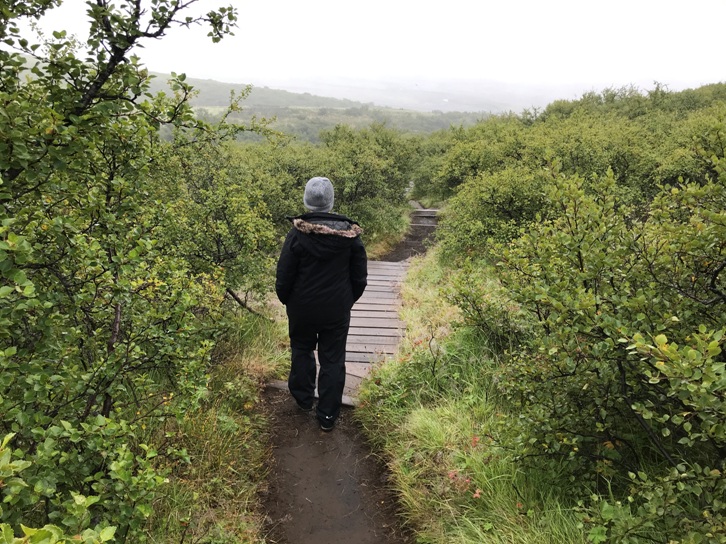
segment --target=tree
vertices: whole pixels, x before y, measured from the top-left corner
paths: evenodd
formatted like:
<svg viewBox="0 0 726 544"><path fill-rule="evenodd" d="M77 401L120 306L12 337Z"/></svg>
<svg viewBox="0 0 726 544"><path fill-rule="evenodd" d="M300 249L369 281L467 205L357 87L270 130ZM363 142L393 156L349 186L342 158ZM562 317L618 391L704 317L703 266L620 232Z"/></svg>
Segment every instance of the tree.
<svg viewBox="0 0 726 544"><path fill-rule="evenodd" d="M59 2L51 0L6 3L0 10L0 34L7 49L0 50L0 412L0 428L10 436L6 444L30 463L22 474L27 485L3 487L4 501L13 507L0 513L0 519L13 525L55 523L79 533L92 522L100 527L117 526L116 538L137 540L154 493L164 479L151 465L156 452L141 443L145 423L171 415L167 406L170 392L191 400L193 391L204 387L204 370L211 344L207 317L219 304L222 295L213 274L189 274L185 261L161 252L156 241L158 227L169 213L163 201L150 202L149 178L159 150L158 129L163 123L197 126L187 102L191 89L180 75L172 80L173 97L147 95L149 76L131 51L144 40L162 38L171 27L207 23L214 42L229 33L237 18L233 7L224 7L199 15L190 14L197 1L155 0L146 5L139 0L114 3L103 0L87 2L90 33L85 50L62 30L40 44L20 34L18 20L48 15ZM88 515L78 514L79 496L87 497Z"/></svg>

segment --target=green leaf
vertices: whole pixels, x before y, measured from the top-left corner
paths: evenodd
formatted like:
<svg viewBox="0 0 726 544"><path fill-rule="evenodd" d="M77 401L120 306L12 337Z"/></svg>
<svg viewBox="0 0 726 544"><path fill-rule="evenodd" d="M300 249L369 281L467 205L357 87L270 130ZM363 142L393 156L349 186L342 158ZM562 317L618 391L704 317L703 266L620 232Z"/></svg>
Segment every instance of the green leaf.
<svg viewBox="0 0 726 544"><path fill-rule="evenodd" d="M111 541L114 537L116 531L116 527L112 526L108 526L110 527L106 527L100 531L99 536L100 540L103 542Z"/></svg>

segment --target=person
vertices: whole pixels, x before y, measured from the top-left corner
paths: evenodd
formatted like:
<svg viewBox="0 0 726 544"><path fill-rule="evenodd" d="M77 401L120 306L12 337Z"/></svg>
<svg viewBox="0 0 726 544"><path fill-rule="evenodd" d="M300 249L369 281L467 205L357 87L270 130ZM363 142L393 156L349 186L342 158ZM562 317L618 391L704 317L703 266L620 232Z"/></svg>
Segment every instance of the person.
<svg viewBox="0 0 726 544"><path fill-rule="evenodd" d="M276 293L280 301L286 306L291 350L291 364L287 387L301 410L309 412L313 409L317 376L318 401L315 411L321 429L326 432L332 430L341 410L346 371L345 367L346 347L352 305L362 296L367 284L367 254L361 238L362 229L358 223L344 216L331 212L334 202L334 187L327 177L313 177L306 184L302 203L310 212L290 218L292 226L285 239L277 265L276 276ZM318 376L314 352L317 346L320 369Z"/></svg>

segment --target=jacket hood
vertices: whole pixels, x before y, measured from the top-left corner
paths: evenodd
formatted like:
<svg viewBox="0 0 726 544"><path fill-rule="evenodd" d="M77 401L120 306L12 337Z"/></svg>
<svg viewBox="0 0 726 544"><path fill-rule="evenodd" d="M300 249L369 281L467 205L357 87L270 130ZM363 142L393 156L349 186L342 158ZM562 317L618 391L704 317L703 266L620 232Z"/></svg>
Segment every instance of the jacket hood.
<svg viewBox="0 0 726 544"><path fill-rule="evenodd" d="M344 216L337 214L315 212L288 219L292 220L293 228L301 234L298 238L305 249L317 258L327 260L338 254L341 250L351 246L356 238L363 232L362 228L355 222Z"/></svg>

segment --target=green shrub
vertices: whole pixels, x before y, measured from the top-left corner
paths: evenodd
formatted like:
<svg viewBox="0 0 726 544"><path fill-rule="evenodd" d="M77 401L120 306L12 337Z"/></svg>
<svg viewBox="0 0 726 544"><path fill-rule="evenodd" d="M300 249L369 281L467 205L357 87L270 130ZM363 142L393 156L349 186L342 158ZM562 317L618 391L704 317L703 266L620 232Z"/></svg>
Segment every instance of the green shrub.
<svg viewBox="0 0 726 544"><path fill-rule="evenodd" d="M445 258L461 258L467 256L488 256L493 242L506 242L519 236L520 232L542 215L548 213L548 205L545 188L551 179L551 174L544 170L536 172L520 168L507 168L494 173L483 173L460 186L457 194L448 201L437 230L437 239L440 241Z"/></svg>
<svg viewBox="0 0 726 544"><path fill-rule="evenodd" d="M524 457L567 459L574 474L591 489L613 494L616 499L594 506L588 517L593 541L635 542L654 534L696 541L723 534L724 504L717 498L721 488L726 435L720 422L726 418L718 393L723 383L723 359L721 351L725 321L723 286L726 192L721 181L664 191L653 203L650 217L642 223L632 221L612 190L615 180L610 176L591 184L587 192L577 179L559 182L550 198L563 206L564 213L552 222L536 226L504 252L501 264L503 283L510 288L516 301L539 321L539 330L528 348L517 351L502 368L501 390L521 412L520 448ZM615 500L627 505L628 516L614 513ZM671 523L676 512L682 524Z"/></svg>

